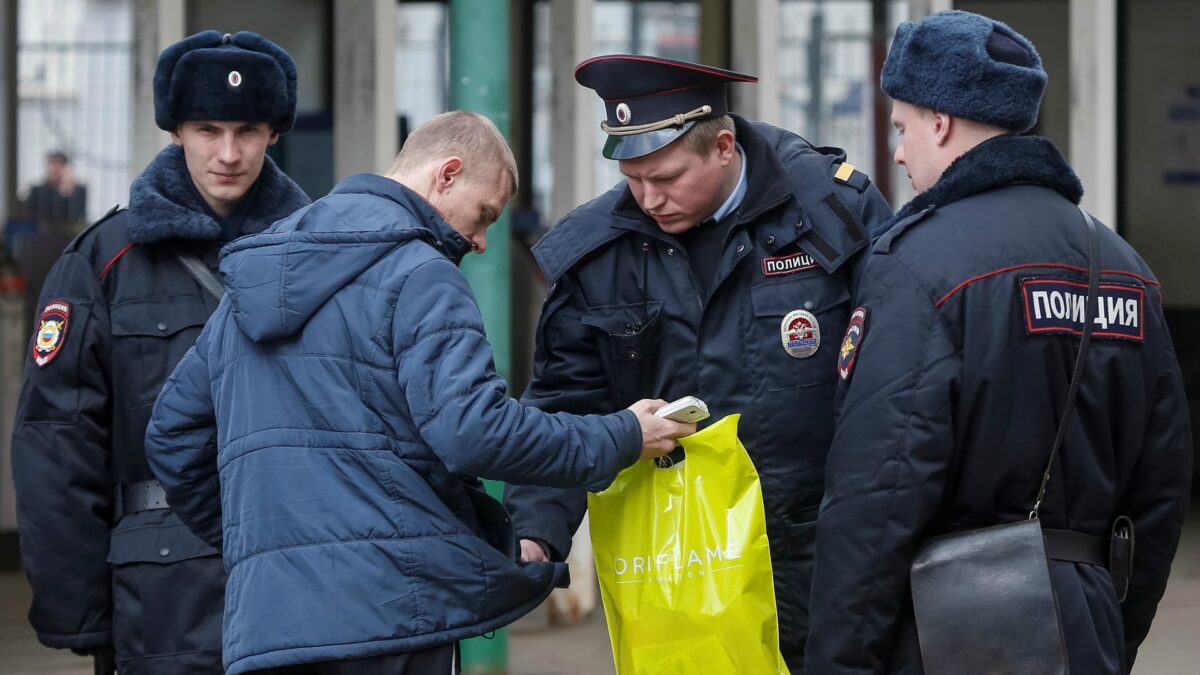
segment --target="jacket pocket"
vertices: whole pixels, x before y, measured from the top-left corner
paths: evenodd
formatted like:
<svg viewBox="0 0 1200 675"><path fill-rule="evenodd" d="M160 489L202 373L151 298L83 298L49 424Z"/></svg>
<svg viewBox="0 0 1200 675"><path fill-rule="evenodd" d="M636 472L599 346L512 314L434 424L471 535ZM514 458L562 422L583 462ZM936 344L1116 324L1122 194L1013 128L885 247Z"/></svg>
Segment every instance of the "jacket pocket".
<svg viewBox="0 0 1200 675"><path fill-rule="evenodd" d="M622 409L649 394L653 376L653 364L657 362L660 344L664 334L662 315L663 301L590 307L582 316L582 323L596 330L601 357L607 375L614 404Z"/></svg>
<svg viewBox="0 0 1200 675"><path fill-rule="evenodd" d="M152 405L165 381L186 352L195 342L209 315L203 301L197 297L184 296L163 300L128 302L110 308L113 362L119 373L114 381L114 403L125 410Z"/></svg>
<svg viewBox="0 0 1200 675"><path fill-rule="evenodd" d="M210 652L209 657L197 654L196 658L220 662L221 626L224 603L225 570L219 553L197 537L170 511L165 509L131 514L122 520L112 532L108 560L112 568L113 606L113 640L119 661L146 660L164 656Z"/></svg>
<svg viewBox="0 0 1200 675"><path fill-rule="evenodd" d="M753 318L748 343L769 391L775 392L804 388L832 382L836 379L837 352L848 319L849 291L836 277L811 277L761 284L751 287ZM790 332L783 322L789 317L802 323L803 330L795 335L807 340L816 339L816 350L804 356L803 348L794 350L798 356L788 352L785 344Z"/></svg>

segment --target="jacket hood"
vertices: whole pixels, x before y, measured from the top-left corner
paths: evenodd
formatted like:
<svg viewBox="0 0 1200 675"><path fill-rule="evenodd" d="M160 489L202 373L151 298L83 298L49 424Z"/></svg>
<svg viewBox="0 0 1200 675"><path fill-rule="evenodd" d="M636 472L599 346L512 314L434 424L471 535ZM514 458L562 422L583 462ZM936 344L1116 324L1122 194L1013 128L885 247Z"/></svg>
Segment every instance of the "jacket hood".
<svg viewBox="0 0 1200 675"><path fill-rule="evenodd" d="M457 233L425 199L396 181L378 175L362 174L343 179L330 194L259 234L235 240L222 250L220 267L234 318L243 332L257 343L292 335L299 330L338 291L403 243L416 239L425 241L457 265L472 245Z"/></svg>
<svg viewBox="0 0 1200 675"><path fill-rule="evenodd" d="M131 241L145 244L173 238L200 240L214 240L222 237L222 227L209 213L209 209L199 201L192 187L182 148L172 143L161 151L131 185L127 227ZM249 234L258 233L312 201L295 182L280 170L270 157L266 155L260 174L248 196L250 200L240 233Z"/></svg>

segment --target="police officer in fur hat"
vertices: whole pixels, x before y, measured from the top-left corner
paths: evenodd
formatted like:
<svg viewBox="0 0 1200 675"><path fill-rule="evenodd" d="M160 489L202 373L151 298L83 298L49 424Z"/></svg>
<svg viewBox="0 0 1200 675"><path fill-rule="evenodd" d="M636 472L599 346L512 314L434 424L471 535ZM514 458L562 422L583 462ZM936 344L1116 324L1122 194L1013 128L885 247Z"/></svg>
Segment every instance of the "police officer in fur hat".
<svg viewBox="0 0 1200 675"><path fill-rule="evenodd" d="M966 672L976 653L963 626L954 653L929 652L910 598L909 575L915 548L928 537L1026 520L1034 507L1066 403L1082 334L1089 277L1089 227L1077 206L1084 190L1074 171L1048 139L1021 135L1034 125L1047 76L1033 44L1007 25L977 14L952 10L900 25L882 73L882 89L894 99L891 119L901 136L894 160L905 167L918 194L897 215L868 258L855 310L840 347L841 408L826 472L826 492L818 521L808 666L809 673L917 673L948 658L951 672ZM1070 671L1095 675L1128 673L1164 590L1190 492L1193 447L1181 375L1163 314L1161 285L1133 249L1108 227L1097 231L1099 283L1090 344L1062 444L1053 463L1039 513ZM978 637L1014 642L1006 657L986 664L991 673L1050 672L1048 662L1022 663L1028 652L1019 630Z"/></svg>
<svg viewBox="0 0 1200 675"><path fill-rule="evenodd" d="M802 671L815 517L823 491L824 461L832 434L837 332L849 318L859 265L871 238L892 213L878 191L838 148L817 148L796 134L730 113L728 88L755 83L755 77L699 64L638 55L610 55L587 60L576 69L577 82L594 90L606 104L604 157L616 161L626 180L566 216L532 249L551 288L539 322L534 377L522 400L548 410L581 413L618 409L646 396L673 400L690 394L706 401L713 421L741 412L739 433L760 474L774 576L782 653L793 672ZM587 504L583 491L510 486L505 494L527 559L564 559Z"/></svg>
<svg viewBox="0 0 1200 675"><path fill-rule="evenodd" d="M43 645L95 656L103 669L111 669L113 657L121 674L220 673L224 574L220 553L201 541L178 519L146 464L142 443L155 396L219 302L220 286L214 275L219 247L238 236L260 231L310 201L265 153L293 125L296 101L296 69L289 54L259 34L207 31L186 38L161 53L154 79L156 122L172 139L132 184L128 209L115 209L72 241L45 280L24 374L13 439L13 460L22 561L34 593L29 619Z"/></svg>

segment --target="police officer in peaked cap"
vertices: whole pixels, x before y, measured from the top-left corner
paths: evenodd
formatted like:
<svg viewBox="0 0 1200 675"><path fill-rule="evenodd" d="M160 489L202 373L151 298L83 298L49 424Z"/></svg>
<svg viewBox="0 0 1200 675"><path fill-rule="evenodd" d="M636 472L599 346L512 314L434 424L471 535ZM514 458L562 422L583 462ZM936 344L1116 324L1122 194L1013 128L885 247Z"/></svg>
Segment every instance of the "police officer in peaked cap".
<svg viewBox="0 0 1200 675"><path fill-rule="evenodd" d="M42 644L96 657L98 670L111 672L114 661L121 674L222 673L221 630L225 573L220 555L178 519L147 466L142 443L153 403L167 376L193 343L223 292L215 274L218 249L233 238L262 230L310 200L264 153L294 123L297 70L286 51L257 34L205 31L170 46L160 56L154 78L155 120L173 139L132 183L128 208L113 210L70 243L45 280L24 373L12 444L22 562L34 593L29 619ZM216 485L196 485L197 493L214 492Z"/></svg>
<svg viewBox="0 0 1200 675"><path fill-rule="evenodd" d="M825 459L833 433L838 337L849 319L863 256L891 210L865 174L849 163L841 149L818 148L794 133L732 114L727 103L729 86L751 86L756 77L704 65L641 55L611 55L590 59L577 66L576 81L598 93L605 105L603 157L617 161L625 180L563 218L532 250L550 287L538 327L534 377L522 400L548 410L590 414L618 409L646 396L671 400L691 394L707 402L713 421L741 412L740 435L761 476L781 630L781 649L792 672L803 670L815 518L822 498ZM584 492L511 486L506 495L526 560L563 559L586 508Z"/></svg>

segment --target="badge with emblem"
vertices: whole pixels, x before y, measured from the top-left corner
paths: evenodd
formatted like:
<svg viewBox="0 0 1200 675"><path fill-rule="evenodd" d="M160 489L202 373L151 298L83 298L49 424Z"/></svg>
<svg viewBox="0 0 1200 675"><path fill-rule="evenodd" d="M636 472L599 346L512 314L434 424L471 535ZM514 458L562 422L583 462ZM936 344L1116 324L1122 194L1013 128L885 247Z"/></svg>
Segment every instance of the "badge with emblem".
<svg viewBox="0 0 1200 675"><path fill-rule="evenodd" d="M617 105L615 111L618 122L622 125L628 125L632 120L632 114L631 109L627 103L622 102Z"/></svg>
<svg viewBox="0 0 1200 675"><path fill-rule="evenodd" d="M242 77L239 71L234 70L229 72L228 77L228 81L229 85L236 88L240 86L242 82Z"/></svg>
<svg viewBox="0 0 1200 675"><path fill-rule="evenodd" d="M65 341L70 311L69 305L66 301L57 300L49 303L43 310L39 318L37 331L34 340L32 355L34 361L40 367L44 367L56 357Z"/></svg>
<svg viewBox="0 0 1200 675"><path fill-rule="evenodd" d="M853 311L852 315L839 351L838 370L841 380L846 381L850 378L865 335L870 310L864 306L860 306Z"/></svg>
<svg viewBox="0 0 1200 675"><path fill-rule="evenodd" d="M794 358L808 358L818 351L820 344L820 328L818 320L811 312L797 309L790 312L785 316L781 324L781 337L784 350Z"/></svg>

